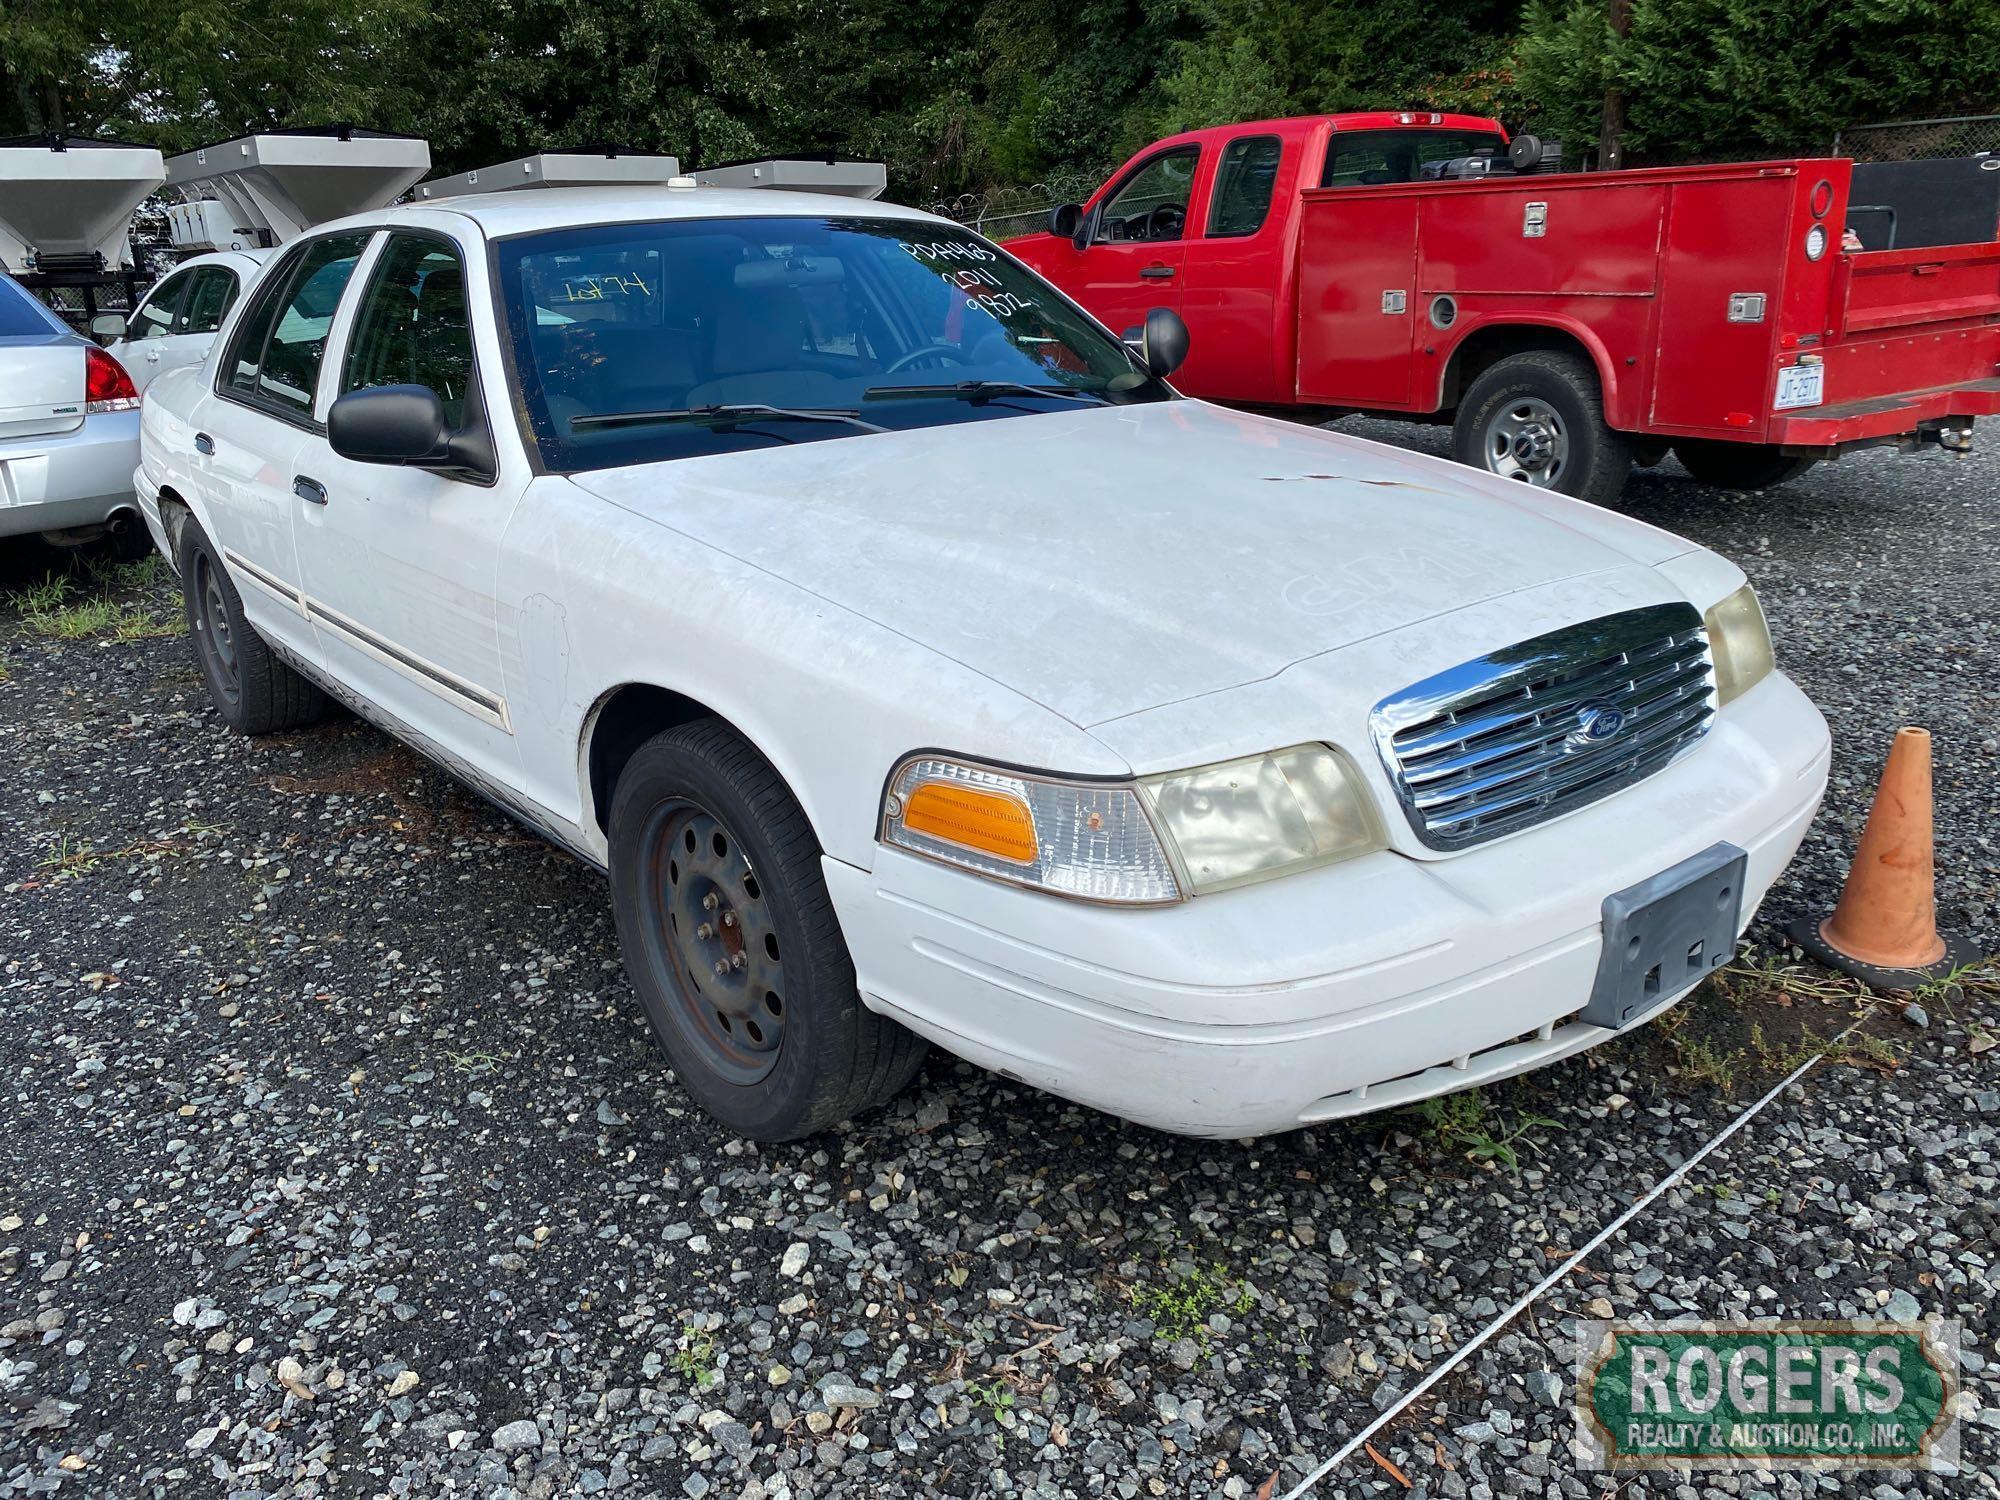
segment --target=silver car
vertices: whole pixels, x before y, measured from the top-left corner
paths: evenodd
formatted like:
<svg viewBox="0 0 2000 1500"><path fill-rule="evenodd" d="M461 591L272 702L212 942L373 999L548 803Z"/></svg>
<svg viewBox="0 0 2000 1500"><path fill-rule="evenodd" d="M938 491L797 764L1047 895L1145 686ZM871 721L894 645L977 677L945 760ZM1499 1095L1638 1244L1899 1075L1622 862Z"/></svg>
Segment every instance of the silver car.
<svg viewBox="0 0 2000 1500"><path fill-rule="evenodd" d="M142 546L145 535L136 507L132 478L139 458L139 396L128 373L112 355L75 332L8 276L0 275L0 538L39 533L58 546L95 541L108 531L128 533Z"/></svg>

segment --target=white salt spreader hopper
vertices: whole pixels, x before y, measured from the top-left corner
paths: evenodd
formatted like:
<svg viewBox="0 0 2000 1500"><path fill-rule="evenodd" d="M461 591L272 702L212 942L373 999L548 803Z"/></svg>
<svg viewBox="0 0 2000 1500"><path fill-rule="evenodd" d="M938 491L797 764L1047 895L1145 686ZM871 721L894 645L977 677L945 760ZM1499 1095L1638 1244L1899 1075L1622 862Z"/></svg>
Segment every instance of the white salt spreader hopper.
<svg viewBox="0 0 2000 1500"><path fill-rule="evenodd" d="M114 273L131 260L128 232L135 209L162 184L164 172L160 152L150 147L78 137L43 136L0 139L0 269L13 273Z"/></svg>
<svg viewBox="0 0 2000 1500"><path fill-rule="evenodd" d="M680 163L674 155L589 149L550 149L537 154L421 183L416 190L417 201L542 187L644 185L663 186L680 174Z"/></svg>
<svg viewBox="0 0 2000 1500"><path fill-rule="evenodd" d="M618 186L766 188L824 193L866 199L878 198L886 186L885 164L823 156L770 158L722 164L684 176L675 155L584 149L556 149L420 184L416 196L421 201L471 194L566 186Z"/></svg>
<svg viewBox="0 0 2000 1500"><path fill-rule="evenodd" d="M342 125L258 133L203 147L166 160L166 187L189 205L213 201L225 206L227 227L263 247L285 242L317 223L386 206L415 184L430 167L430 148L426 139ZM176 231L207 233L213 211L174 217ZM184 250L206 247L177 241Z"/></svg>
<svg viewBox="0 0 2000 1500"><path fill-rule="evenodd" d="M735 188L761 188L823 193L869 200L880 198L887 184L885 163L827 156L780 157L725 163L697 170L693 176L700 186Z"/></svg>

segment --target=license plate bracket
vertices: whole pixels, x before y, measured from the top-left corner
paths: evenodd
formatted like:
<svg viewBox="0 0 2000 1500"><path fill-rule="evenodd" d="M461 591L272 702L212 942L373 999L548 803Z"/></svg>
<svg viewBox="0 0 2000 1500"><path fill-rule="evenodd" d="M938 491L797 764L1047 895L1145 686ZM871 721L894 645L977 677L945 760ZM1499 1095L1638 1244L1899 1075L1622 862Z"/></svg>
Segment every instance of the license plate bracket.
<svg viewBox="0 0 2000 1500"><path fill-rule="evenodd" d="M1585 1023L1618 1030L1635 1024L1731 959L1739 929L1748 853L1733 844L1721 842L1648 879L1605 898L1602 907L1604 946L1591 999L1578 1018Z"/></svg>

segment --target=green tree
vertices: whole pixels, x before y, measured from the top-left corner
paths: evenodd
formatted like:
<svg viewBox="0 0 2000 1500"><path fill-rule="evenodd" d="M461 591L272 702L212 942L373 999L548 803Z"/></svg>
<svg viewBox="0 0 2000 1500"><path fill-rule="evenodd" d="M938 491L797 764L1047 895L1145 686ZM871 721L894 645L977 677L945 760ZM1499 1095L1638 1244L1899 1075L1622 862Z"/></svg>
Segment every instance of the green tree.
<svg viewBox="0 0 2000 1500"><path fill-rule="evenodd" d="M1612 37L1603 0L1538 1L1528 11L1517 55L1521 90L1537 107L1539 128L1574 142L1595 141L1605 88L1615 85L1626 95L1628 159L1661 161L1824 150L1842 125L1989 108L2000 93L2000 6L1984 0L1633 0L1629 37Z"/></svg>

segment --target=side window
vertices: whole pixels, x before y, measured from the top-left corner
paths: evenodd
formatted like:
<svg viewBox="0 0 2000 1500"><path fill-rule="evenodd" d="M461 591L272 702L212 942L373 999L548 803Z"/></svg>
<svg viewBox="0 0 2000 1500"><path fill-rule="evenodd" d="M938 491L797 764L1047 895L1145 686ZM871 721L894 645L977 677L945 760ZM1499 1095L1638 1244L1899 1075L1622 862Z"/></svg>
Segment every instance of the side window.
<svg viewBox="0 0 2000 1500"><path fill-rule="evenodd" d="M1239 137L1226 146L1217 169L1208 229L1209 237L1249 236L1258 232L1268 216L1282 151L1280 138L1276 136Z"/></svg>
<svg viewBox="0 0 2000 1500"><path fill-rule="evenodd" d="M1179 240L1186 227L1186 214L1199 154L1197 146L1188 146L1161 153L1139 168L1108 200L1099 216L1098 240Z"/></svg>
<svg viewBox="0 0 2000 1500"><path fill-rule="evenodd" d="M461 427L474 372L464 269L456 248L441 240L410 234L395 234L377 262L356 318L340 386L341 393L390 383L427 386L439 395L450 426Z"/></svg>
<svg viewBox="0 0 2000 1500"><path fill-rule="evenodd" d="M182 272L170 276L154 288L128 320L128 338L133 340L160 337L171 332L177 309L194 273Z"/></svg>
<svg viewBox="0 0 2000 1500"><path fill-rule="evenodd" d="M236 326L223 367L223 388L247 397L254 392L259 365L271 328L304 252L290 252L260 280L255 297Z"/></svg>
<svg viewBox="0 0 2000 1500"><path fill-rule="evenodd" d="M272 327L255 378L254 393L258 399L302 415L311 413L322 358L332 321L357 260L371 236L365 233L329 236L311 243L303 256Z"/></svg>
<svg viewBox="0 0 2000 1500"><path fill-rule="evenodd" d="M175 328L175 333L202 334L215 332L238 293L238 280L233 272L221 266L204 266L196 269Z"/></svg>

